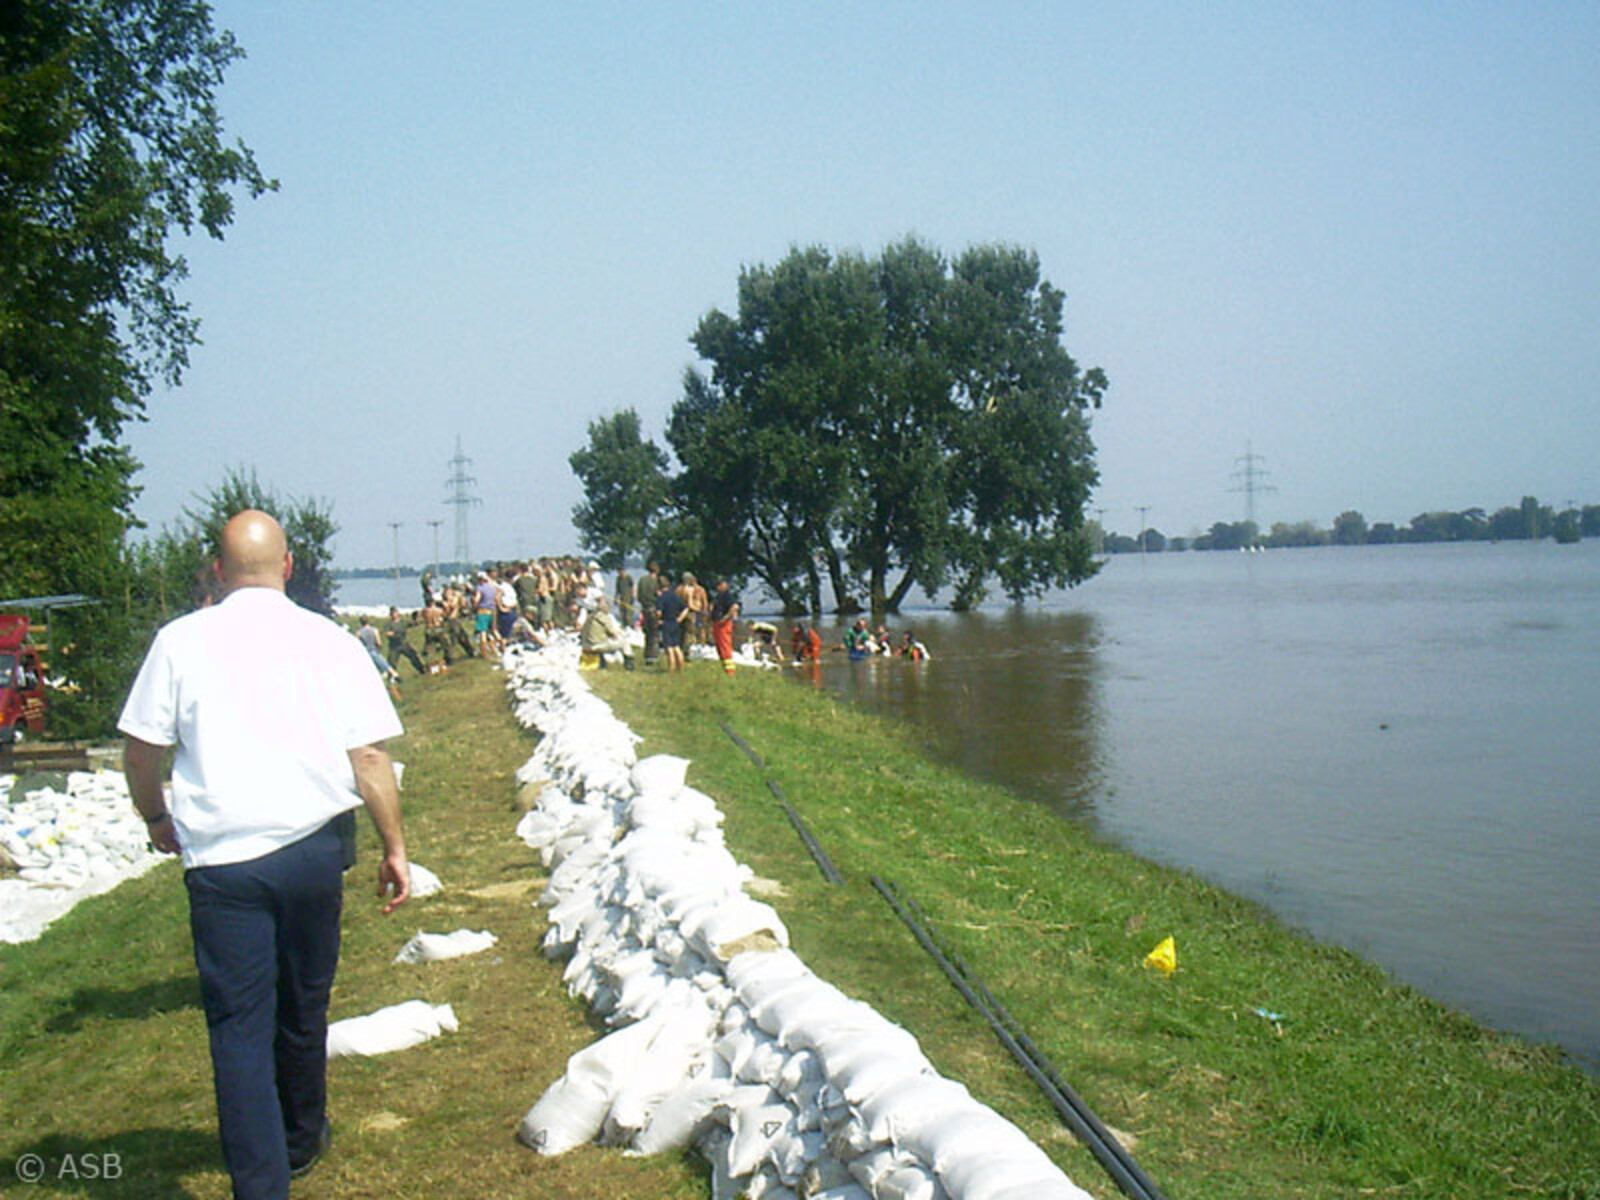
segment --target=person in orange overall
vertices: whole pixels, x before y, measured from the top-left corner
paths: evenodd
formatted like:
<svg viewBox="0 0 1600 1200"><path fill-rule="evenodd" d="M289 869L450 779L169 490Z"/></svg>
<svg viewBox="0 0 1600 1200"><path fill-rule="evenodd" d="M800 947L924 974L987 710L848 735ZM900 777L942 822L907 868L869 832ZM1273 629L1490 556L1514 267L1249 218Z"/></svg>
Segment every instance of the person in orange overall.
<svg viewBox="0 0 1600 1200"><path fill-rule="evenodd" d="M738 596L730 588L726 579L720 579L715 586L715 593L711 600L710 611L712 634L718 656L722 663L725 673L732 674L735 669L733 661L733 641L734 623L740 611Z"/></svg>

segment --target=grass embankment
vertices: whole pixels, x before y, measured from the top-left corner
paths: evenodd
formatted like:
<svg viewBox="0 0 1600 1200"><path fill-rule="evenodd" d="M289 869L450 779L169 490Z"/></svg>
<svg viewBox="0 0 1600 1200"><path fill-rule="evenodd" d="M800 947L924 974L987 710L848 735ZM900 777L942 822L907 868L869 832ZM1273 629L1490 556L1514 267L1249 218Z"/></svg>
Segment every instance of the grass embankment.
<svg viewBox="0 0 1600 1200"><path fill-rule="evenodd" d="M1249 904L1109 848L1030 804L932 763L909 730L803 691L782 678L696 666L682 679L611 672L589 676L655 751L692 757L691 781L718 797L735 854L788 890L776 900L800 952L823 975L913 1029L936 1064L1025 1127L1097 1196L1114 1190L866 883L876 871L919 901L1105 1121L1138 1137L1136 1156L1170 1197L1600 1197L1598 1088L1551 1053L1491 1034L1388 980L1352 956L1289 934ZM529 909L539 874L536 858L513 838L513 772L530 747L508 714L501 675L473 663L441 678L406 680L404 759L411 851L446 880L448 892L382 919L368 890L376 850L368 833L346 897L344 956L332 1006L335 1019L413 997L454 1004L462 1031L400 1054L330 1067L335 1150L295 1191L296 1197L704 1197L704 1172L688 1157L635 1160L595 1147L546 1161L512 1143L514 1122L595 1031L537 949L545 922ZM122 1176L111 1183L44 1184L28 1193L214 1198L228 1194L216 1144L210 1074L178 869L168 866L78 907L34 943L0 951L0 1191L22 1154L40 1154L58 1175L63 1155L117 1154ZM844 889L826 888L751 765L716 726L723 716L756 747L848 877ZM422 967L392 966L393 952L416 929L491 928L502 940L488 955ZM1181 971L1165 980L1138 966L1145 952L1168 931L1178 936ZM1288 1014L1281 1032L1252 1012L1257 1005Z"/></svg>
<svg viewBox="0 0 1600 1200"><path fill-rule="evenodd" d="M1013 1119L1055 1155L1079 1184L1103 1197L1117 1194L1087 1152L1070 1144L1053 1112L868 884L879 873L917 901L1103 1120L1137 1138L1134 1154L1171 1198L1600 1196L1600 1088L1557 1054L1490 1031L1391 980L1353 955L1289 931L1259 908L1186 875L1135 858L1003 790L934 763L914 731L759 672L724 678L709 664L678 678L609 672L589 677L644 741L640 753L671 751L693 759L690 782L714 795L726 813L729 844L758 874L782 880L790 894L776 901L801 955L822 975L914 1031L937 1066ZM723 718L753 746L848 879L843 889L825 885L753 765L719 729ZM1177 938L1180 968L1170 979L1140 966L1144 955L1169 932ZM1257 1007L1285 1015L1280 1025L1256 1015Z"/></svg>
<svg viewBox="0 0 1600 1200"><path fill-rule="evenodd" d="M514 1124L576 1051L597 1035L537 947L546 923L530 906L543 884L537 856L515 839L514 774L533 744L509 717L503 675L475 662L444 677L406 678L402 715L409 732L391 748L407 766L404 796L411 855L441 876L448 890L382 918L371 891L377 844L363 820L361 860L347 878L342 959L330 1010L335 1020L415 997L454 1005L461 1031L400 1054L331 1063L329 1080L336 1141L327 1159L293 1189L297 1199L549 1196L564 1200L704 1198L704 1172L688 1159L637 1160L597 1147L546 1160L513 1143ZM214 1198L230 1194L216 1139L211 1075L180 870L166 866L77 907L32 944L0 948L0 1194ZM490 929L501 943L482 956L423 966L393 966L392 956L417 928L441 932L463 927ZM116 1154L121 1178L76 1184L59 1179L65 1156ZM15 1179L15 1163L26 1153L45 1159L51 1181L26 1190Z"/></svg>

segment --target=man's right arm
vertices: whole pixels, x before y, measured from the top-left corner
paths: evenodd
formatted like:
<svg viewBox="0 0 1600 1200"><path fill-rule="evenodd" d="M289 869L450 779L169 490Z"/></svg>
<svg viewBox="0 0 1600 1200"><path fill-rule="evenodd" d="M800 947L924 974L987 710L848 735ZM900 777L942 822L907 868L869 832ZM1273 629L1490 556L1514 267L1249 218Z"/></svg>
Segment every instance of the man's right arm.
<svg viewBox="0 0 1600 1200"><path fill-rule="evenodd" d="M381 744L369 744L348 750L359 793L383 844L383 856L378 869L378 895L382 898L389 887L394 890L381 911L387 914L406 901L410 894L410 878L397 785L392 760Z"/></svg>
<svg viewBox="0 0 1600 1200"><path fill-rule="evenodd" d="M130 796L136 808L148 827L152 843L163 853L177 853L180 848L162 790L162 762L165 748L125 734L124 771Z"/></svg>

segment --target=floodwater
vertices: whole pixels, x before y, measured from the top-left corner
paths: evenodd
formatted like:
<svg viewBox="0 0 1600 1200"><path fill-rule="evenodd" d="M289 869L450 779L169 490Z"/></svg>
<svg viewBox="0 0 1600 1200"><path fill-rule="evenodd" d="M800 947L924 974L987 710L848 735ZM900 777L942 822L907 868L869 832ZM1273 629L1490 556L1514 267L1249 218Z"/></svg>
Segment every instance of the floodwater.
<svg viewBox="0 0 1600 1200"><path fill-rule="evenodd" d="M1116 557L1087 585L1020 608L998 606L969 615L910 609L891 627L913 626L934 656L925 664L828 656L821 686L925 726L953 763L1008 785L1147 857L1186 868L1267 906L1293 925L1362 954L1408 983L1493 1025L1564 1046L1590 1070L1600 1069L1600 540L1569 547L1548 542L1280 550L1257 555L1218 552Z"/></svg>

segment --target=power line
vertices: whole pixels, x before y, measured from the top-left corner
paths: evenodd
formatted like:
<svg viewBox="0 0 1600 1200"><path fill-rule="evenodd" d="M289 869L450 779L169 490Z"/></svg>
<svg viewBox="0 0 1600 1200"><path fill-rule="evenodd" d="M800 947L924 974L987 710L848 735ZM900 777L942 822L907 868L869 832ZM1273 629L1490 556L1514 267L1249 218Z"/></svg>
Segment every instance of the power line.
<svg viewBox="0 0 1600 1200"><path fill-rule="evenodd" d="M432 570L435 577L439 575L439 528L443 523L443 519L430 519L425 522L431 527L433 534L433 557Z"/></svg>
<svg viewBox="0 0 1600 1200"><path fill-rule="evenodd" d="M394 601L398 606L400 600L399 576L400 568L399 531L404 523L397 521L389 521L388 525L391 529L393 537L393 567Z"/></svg>
<svg viewBox="0 0 1600 1200"><path fill-rule="evenodd" d="M464 455L459 434L457 434L455 455L448 462L452 472L445 483L451 490L444 503L455 507L455 562L465 570L471 563L468 530L468 509L483 502L470 492L470 487L478 481L466 471L473 461Z"/></svg>
<svg viewBox="0 0 1600 1200"><path fill-rule="evenodd" d="M1247 440L1247 453L1235 460L1236 467L1231 477L1240 482L1228 490L1235 493L1243 493L1246 498L1246 520L1253 525L1256 521L1255 499L1257 494L1276 492L1277 488L1273 485L1263 482L1270 474L1261 464L1265 462L1264 458L1253 453L1251 442Z"/></svg>

